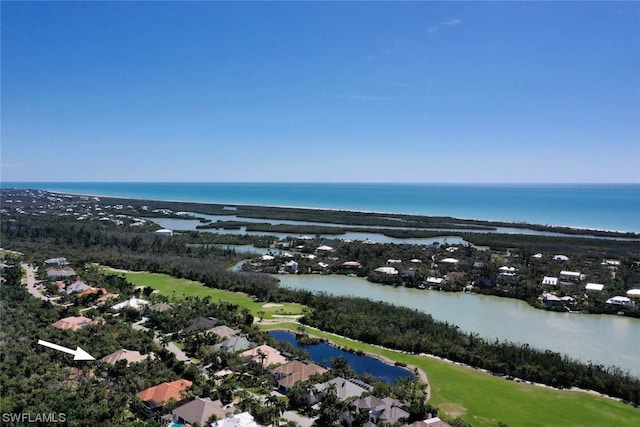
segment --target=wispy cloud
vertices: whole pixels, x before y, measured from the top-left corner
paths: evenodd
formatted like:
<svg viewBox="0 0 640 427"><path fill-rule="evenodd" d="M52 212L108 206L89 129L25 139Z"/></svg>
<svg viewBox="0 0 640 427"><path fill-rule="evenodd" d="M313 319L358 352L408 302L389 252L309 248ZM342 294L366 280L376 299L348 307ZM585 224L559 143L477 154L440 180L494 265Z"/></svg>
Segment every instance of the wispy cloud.
<svg viewBox="0 0 640 427"><path fill-rule="evenodd" d="M440 30L457 26L461 24L462 20L457 18L453 18L439 23L428 28L427 30L429 34L432 34Z"/></svg>

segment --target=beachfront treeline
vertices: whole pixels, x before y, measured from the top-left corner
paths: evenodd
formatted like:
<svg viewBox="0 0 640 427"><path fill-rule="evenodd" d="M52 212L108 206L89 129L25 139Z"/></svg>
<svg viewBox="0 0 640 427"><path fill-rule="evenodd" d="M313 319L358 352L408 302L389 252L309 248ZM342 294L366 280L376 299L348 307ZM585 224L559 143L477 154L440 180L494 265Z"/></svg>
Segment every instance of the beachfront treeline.
<svg viewBox="0 0 640 427"><path fill-rule="evenodd" d="M280 288L272 276L256 273L233 273L227 267L240 260L242 255L209 244L213 236L186 234L177 239L161 239L147 233L127 232L96 222L79 223L71 219L67 220L42 216L22 216L13 221L2 222L3 246L29 254L27 261L39 263L44 259L56 256L65 256L81 270L86 263L98 263L118 268L163 273L200 282L209 287L245 292L264 302L298 302L310 308L303 320L305 324L369 343L414 353L429 353L499 374L512 376L557 387L578 387L593 390L636 403L640 403L640 379L616 368L593 364L585 364L554 352L535 349L528 345L486 340L474 334L465 333L452 325L434 320L430 315L414 310L359 298L336 297Z"/></svg>

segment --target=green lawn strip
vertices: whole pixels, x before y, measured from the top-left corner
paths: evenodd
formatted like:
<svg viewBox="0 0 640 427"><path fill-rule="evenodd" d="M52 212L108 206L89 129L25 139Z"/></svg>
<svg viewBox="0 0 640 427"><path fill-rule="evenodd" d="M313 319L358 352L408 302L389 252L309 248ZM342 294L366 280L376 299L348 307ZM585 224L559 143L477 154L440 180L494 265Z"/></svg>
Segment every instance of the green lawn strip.
<svg viewBox="0 0 640 427"><path fill-rule="evenodd" d="M505 380L482 371L424 356L412 355L368 345L307 327L307 334L328 339L338 345L378 355L422 369L428 376L432 392L430 403L452 417L459 416L475 426L495 426L500 420L512 426L592 426L596 425L609 426L640 426L640 410L615 400L577 391L564 391ZM260 326L266 330L279 329L288 329L295 332L298 324L290 323Z"/></svg>
<svg viewBox="0 0 640 427"><path fill-rule="evenodd" d="M278 315L301 315L304 306L297 303L279 303L279 306L271 307L263 307L266 303L254 301L248 294L240 292L233 292L207 287L201 283L185 279L178 279L165 274L142 272L126 272L118 274L123 274L127 280L137 286L147 286L157 290L162 294L177 300L190 296L203 298L208 296L214 301L221 301L236 304L241 307L246 308L255 316L260 316L259 312L263 310L265 319L271 318Z"/></svg>

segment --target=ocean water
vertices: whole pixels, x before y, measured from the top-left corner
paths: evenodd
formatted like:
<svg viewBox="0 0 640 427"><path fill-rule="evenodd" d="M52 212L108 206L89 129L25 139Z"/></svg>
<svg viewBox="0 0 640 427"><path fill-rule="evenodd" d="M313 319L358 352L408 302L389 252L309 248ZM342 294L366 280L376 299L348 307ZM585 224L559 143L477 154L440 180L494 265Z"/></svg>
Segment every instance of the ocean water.
<svg viewBox="0 0 640 427"><path fill-rule="evenodd" d="M640 232L640 184L403 184L365 183L103 183L78 182L70 183L29 183L3 182L2 188L28 188L82 194L158 200L275 206L286 206L445 216L474 219L557 225L597 229Z"/></svg>

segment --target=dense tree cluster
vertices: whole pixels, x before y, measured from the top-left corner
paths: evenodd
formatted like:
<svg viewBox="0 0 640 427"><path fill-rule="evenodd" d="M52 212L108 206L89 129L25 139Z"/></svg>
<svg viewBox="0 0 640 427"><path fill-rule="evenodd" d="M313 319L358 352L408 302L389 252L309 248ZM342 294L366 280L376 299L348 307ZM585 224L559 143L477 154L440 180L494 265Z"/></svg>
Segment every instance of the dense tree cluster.
<svg viewBox="0 0 640 427"><path fill-rule="evenodd" d="M64 255L79 267L91 261L119 268L165 273L202 282L206 286L249 293L261 301L291 301L307 305L311 309L304 319L307 324L366 342L417 353L430 353L499 373L560 387L576 386L591 389L640 404L640 380L615 368L580 363L550 351L541 351L528 346L502 342L489 342L474 335L467 334L448 324L435 321L427 314L408 309L363 299L334 297L278 288L276 281L270 276L257 273L235 273L227 269L243 257L231 250L220 249L207 240L212 238L189 233L170 239L164 239L134 230L124 230L96 222L78 223L72 219L52 221L43 215L18 217L2 223L3 245L25 252L34 261L39 263L45 258ZM361 246L348 257L369 257L382 260L394 256L395 252L385 253L381 245ZM523 261L534 253L531 247L524 245L520 256ZM414 250L398 244L396 250L405 258ZM30 355L33 349L28 346L22 349L15 349L16 354ZM55 312L48 309L37 315L47 316L47 324ZM529 268L534 276L540 273L524 262L522 269ZM74 336L75 342L84 344L81 333ZM37 316L23 312L26 318ZM243 319L238 318L236 323L243 323ZM630 258L627 265L633 265Z"/></svg>

